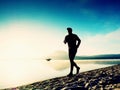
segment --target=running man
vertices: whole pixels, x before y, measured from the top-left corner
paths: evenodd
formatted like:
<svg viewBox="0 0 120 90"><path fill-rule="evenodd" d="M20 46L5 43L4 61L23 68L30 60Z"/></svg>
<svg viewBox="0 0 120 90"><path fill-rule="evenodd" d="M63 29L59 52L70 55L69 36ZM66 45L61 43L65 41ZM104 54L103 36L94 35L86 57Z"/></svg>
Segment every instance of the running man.
<svg viewBox="0 0 120 90"><path fill-rule="evenodd" d="M80 68L74 61L75 56L77 52L77 50L81 42L80 38L75 34L72 33L72 28L68 27L67 29L68 31L68 35L66 35L64 42L65 44L68 43L69 56L71 68L70 66L70 73L66 76L73 76L73 68L75 65L76 69L77 72L75 73L78 74L80 69Z"/></svg>

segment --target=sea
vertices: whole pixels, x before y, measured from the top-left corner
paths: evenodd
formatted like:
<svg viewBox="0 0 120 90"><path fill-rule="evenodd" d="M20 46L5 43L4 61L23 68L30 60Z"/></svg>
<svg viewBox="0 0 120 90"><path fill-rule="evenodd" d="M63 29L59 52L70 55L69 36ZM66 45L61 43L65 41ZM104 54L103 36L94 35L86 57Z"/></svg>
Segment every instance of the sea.
<svg viewBox="0 0 120 90"><path fill-rule="evenodd" d="M29 84L36 82L45 80L58 77L65 76L69 73L70 69L70 64L69 60L51 60L49 61L41 59L20 59L18 60L0 60L0 89L10 88L19 86ZM80 73L83 72L100 68L102 68L115 65L118 64L120 64L120 59L93 59L89 60L75 60L76 64L80 67ZM74 74L76 73L76 69L74 67Z"/></svg>

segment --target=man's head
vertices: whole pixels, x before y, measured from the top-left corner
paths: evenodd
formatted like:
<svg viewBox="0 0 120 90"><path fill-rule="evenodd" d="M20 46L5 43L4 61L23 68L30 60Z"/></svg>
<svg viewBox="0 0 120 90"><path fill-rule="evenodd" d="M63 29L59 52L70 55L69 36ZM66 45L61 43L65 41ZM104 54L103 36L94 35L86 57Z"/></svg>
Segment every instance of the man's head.
<svg viewBox="0 0 120 90"><path fill-rule="evenodd" d="M68 27L67 29L69 34L72 34L72 28Z"/></svg>

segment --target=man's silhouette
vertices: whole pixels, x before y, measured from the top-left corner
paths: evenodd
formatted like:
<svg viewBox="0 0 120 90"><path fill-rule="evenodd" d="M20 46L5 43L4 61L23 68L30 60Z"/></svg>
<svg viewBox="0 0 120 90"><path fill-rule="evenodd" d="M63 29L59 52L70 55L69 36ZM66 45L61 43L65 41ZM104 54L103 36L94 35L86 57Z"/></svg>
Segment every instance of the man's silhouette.
<svg viewBox="0 0 120 90"><path fill-rule="evenodd" d="M80 38L75 34L72 33L72 28L67 28L68 32L68 34L65 38L64 42L65 44L68 43L69 57L71 66L70 70L70 74L69 72L68 76L73 76L73 67L75 66L77 71L76 74L78 74L80 69L79 65L78 67L77 65L74 61L75 56L77 52L77 48L78 48L81 42Z"/></svg>

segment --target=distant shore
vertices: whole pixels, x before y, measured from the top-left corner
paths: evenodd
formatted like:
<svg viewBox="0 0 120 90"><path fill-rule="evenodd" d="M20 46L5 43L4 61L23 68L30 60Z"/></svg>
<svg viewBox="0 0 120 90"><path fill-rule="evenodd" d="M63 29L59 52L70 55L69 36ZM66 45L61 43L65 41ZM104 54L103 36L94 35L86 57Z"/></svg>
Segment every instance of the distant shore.
<svg viewBox="0 0 120 90"><path fill-rule="evenodd" d="M32 84L22 86L18 87L11 88L7 89L3 89L6 90L37 90L35 89L42 90L69 90L67 89L72 90L79 90L77 89L86 90L112 90L112 89L116 90L120 90L120 63L119 65L109 66L109 67L97 69L85 72L80 73L77 75L72 76L74 77L67 77L67 76L55 78L39 82L36 82Z"/></svg>

